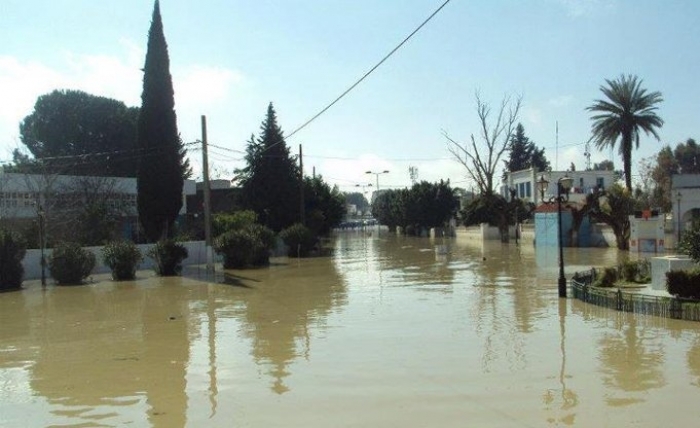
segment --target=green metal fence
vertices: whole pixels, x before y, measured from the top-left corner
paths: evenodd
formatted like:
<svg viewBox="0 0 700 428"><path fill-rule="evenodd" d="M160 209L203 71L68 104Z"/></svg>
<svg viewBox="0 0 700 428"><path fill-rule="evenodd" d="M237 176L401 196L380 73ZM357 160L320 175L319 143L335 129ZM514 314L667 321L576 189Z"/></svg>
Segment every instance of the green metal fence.
<svg viewBox="0 0 700 428"><path fill-rule="evenodd" d="M591 286L597 276L594 268L589 271L578 272L572 277L571 286L573 297L587 303L620 311L637 313L675 319L694 321L700 321L700 301L674 297L654 296L642 294L624 292L620 289L595 288Z"/></svg>

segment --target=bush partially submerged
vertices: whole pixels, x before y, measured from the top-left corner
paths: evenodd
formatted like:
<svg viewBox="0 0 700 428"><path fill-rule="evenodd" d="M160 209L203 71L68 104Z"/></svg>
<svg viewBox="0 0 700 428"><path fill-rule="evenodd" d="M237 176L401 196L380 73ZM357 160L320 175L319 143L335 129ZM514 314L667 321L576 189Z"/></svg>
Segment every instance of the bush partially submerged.
<svg viewBox="0 0 700 428"><path fill-rule="evenodd" d="M593 285L597 287L613 287L618 280L618 275L617 268L611 267L606 267L601 270Z"/></svg>
<svg viewBox="0 0 700 428"><path fill-rule="evenodd" d="M309 228L299 223L297 223L281 231L279 235L284 242L288 247L288 257L307 257L316 246L318 240Z"/></svg>
<svg viewBox="0 0 700 428"><path fill-rule="evenodd" d="M231 230L222 234L215 240L214 245L216 252L223 255L223 262L224 268L229 269L262 266L269 264L270 250L273 248L275 239L274 232L270 229L264 226L257 224L251 224L243 228Z"/></svg>
<svg viewBox="0 0 700 428"><path fill-rule="evenodd" d="M25 243L19 236L12 232L3 229L0 233L0 290L20 289L22 282L24 273L24 269L22 265L22 259L24 258L26 251Z"/></svg>
<svg viewBox="0 0 700 428"><path fill-rule="evenodd" d="M53 250L49 260L49 268L52 276L58 285L79 285L88 277L94 268L96 263L96 259L94 254L82 248L79 244L70 242L61 242Z"/></svg>
<svg viewBox="0 0 700 428"><path fill-rule="evenodd" d="M679 243L679 251L682 253L687 255L697 263L700 263L700 222L695 221L690 229L684 232Z"/></svg>
<svg viewBox="0 0 700 428"><path fill-rule="evenodd" d="M102 253L102 257L105 265L111 269L113 280L117 281L134 279L136 270L142 259L142 254L136 245L130 241L113 241L104 246Z"/></svg>
<svg viewBox="0 0 700 428"><path fill-rule="evenodd" d="M188 257L188 252L184 245L169 239L158 241L146 254L154 260L154 268L157 275L162 276L176 276L180 274L182 270L182 261Z"/></svg>
<svg viewBox="0 0 700 428"><path fill-rule="evenodd" d="M666 272L666 284L668 293L682 298L700 299L700 269L686 270L674 270Z"/></svg>

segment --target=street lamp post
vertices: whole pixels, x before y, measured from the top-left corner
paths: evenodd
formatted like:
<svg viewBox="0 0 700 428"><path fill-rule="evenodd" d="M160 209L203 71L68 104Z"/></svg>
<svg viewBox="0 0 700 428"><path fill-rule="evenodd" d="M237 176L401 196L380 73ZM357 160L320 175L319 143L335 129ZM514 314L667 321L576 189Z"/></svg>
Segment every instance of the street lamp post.
<svg viewBox="0 0 700 428"><path fill-rule="evenodd" d="M568 201L568 193L574 180L566 175L557 180L557 195L555 199L557 203L558 227L559 265L558 292L560 298L567 298L567 291L566 280L564 272L563 242L562 213L562 202ZM542 195L544 194L544 190L548 186L549 182L542 176L538 183ZM548 201L548 203L553 203L553 198Z"/></svg>
<svg viewBox="0 0 700 428"><path fill-rule="evenodd" d="M677 200L677 208L678 212L677 227L677 238L678 242L676 246L678 248L679 245L681 240L681 208L680 204L681 204L682 195L680 191L676 194Z"/></svg>
<svg viewBox="0 0 700 428"><path fill-rule="evenodd" d="M368 187L372 187L372 183L369 183L365 185L363 184L356 184L355 187L361 187L362 189L362 195L364 199L363 204L366 202L366 188ZM364 216L364 212L363 210L363 214ZM362 207L365 208L367 207Z"/></svg>
<svg viewBox="0 0 700 428"><path fill-rule="evenodd" d="M40 252L41 278L41 285L46 287L45 266L46 262L45 261L44 251L45 243L45 234L44 227L45 217L45 213L42 206L40 204L37 214L38 214L39 226L39 236Z"/></svg>
<svg viewBox="0 0 700 428"><path fill-rule="evenodd" d="M381 172L366 171L366 174L370 174L375 175L376 179L376 188L378 192L379 190L379 175L384 174L388 174L389 172L389 170L385 170Z"/></svg>

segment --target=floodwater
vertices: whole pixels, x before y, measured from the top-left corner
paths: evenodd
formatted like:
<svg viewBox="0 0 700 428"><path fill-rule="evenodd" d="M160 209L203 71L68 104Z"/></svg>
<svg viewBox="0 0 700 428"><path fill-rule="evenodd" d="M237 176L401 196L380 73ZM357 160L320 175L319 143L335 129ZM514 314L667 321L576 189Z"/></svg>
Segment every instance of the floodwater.
<svg viewBox="0 0 700 428"><path fill-rule="evenodd" d="M184 277L161 279L144 270L135 282L114 283L102 276L89 286L42 288L32 280L24 291L0 294L0 426L15 427L540 427L552 426L603 427L697 426L700 415L700 324L621 313L557 297L556 248L536 252L531 245L474 244L460 241L397 237L375 231L371 236L362 232L343 233L334 240L333 256L313 259L276 259L269 269L226 272L208 280L202 270L189 270ZM623 255L612 249L566 250L567 275L578 269L614 263Z"/></svg>

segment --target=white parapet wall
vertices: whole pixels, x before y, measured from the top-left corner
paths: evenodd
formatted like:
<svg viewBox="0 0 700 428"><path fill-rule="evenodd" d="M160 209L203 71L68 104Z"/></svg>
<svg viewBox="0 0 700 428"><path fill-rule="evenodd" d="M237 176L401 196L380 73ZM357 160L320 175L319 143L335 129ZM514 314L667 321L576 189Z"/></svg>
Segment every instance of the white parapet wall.
<svg viewBox="0 0 700 428"><path fill-rule="evenodd" d="M651 283L652 289L666 291L666 272L673 270L685 270L698 266L689 257L677 255L668 255L670 256L654 257L651 258Z"/></svg>
<svg viewBox="0 0 700 428"><path fill-rule="evenodd" d="M22 263L25 269L24 280L41 279L41 266L40 262L41 258L39 249L28 249ZM205 241L190 241L181 243L186 247L189 256L183 261L183 265L201 265L206 264ZM96 265L92 274L109 273L110 269L102 261L102 246L97 247L86 247L84 248L96 255ZM154 244L142 244L137 246L140 250L144 258L140 264L138 269L152 269L154 265L153 260L145 255ZM47 260L51 253L50 248L45 251L45 257ZM45 271L47 278L51 278L47 262L46 271Z"/></svg>

